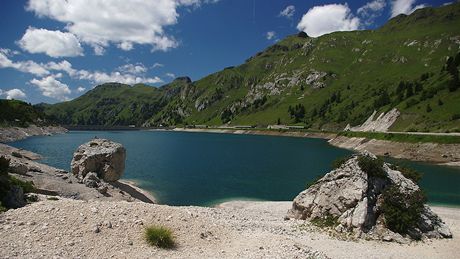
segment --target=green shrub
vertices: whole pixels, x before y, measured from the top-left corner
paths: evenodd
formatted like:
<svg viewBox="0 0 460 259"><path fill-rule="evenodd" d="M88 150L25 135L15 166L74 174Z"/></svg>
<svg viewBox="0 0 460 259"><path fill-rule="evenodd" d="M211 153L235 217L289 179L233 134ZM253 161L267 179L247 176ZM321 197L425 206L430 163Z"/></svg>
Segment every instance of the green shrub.
<svg viewBox="0 0 460 259"><path fill-rule="evenodd" d="M323 228L331 227L331 228L335 227L339 225L338 218L337 216L329 215L325 215L324 217L320 217L312 219L310 222L314 225L318 227Z"/></svg>
<svg viewBox="0 0 460 259"><path fill-rule="evenodd" d="M172 231L169 229L163 226L150 226L145 229L145 238L147 242L151 245L158 246L156 247L163 248L173 248L175 245L174 237Z"/></svg>
<svg viewBox="0 0 460 259"><path fill-rule="evenodd" d="M386 178L386 173L383 168L383 164L384 164L383 160L380 158L375 159L369 156L365 155L362 155L358 157L358 164L361 169L368 174L369 177L373 177Z"/></svg>
<svg viewBox="0 0 460 259"><path fill-rule="evenodd" d="M418 183L422 178L423 174L411 168L406 167L399 165L391 165L390 168L394 170L400 171L403 175L404 177L409 179L413 181L414 183Z"/></svg>
<svg viewBox="0 0 460 259"><path fill-rule="evenodd" d="M47 197L47 200L55 201L59 200L59 198L52 196L51 197Z"/></svg>
<svg viewBox="0 0 460 259"><path fill-rule="evenodd" d="M0 202L0 213L7 211L7 208L4 207L1 201Z"/></svg>
<svg viewBox="0 0 460 259"><path fill-rule="evenodd" d="M383 192L383 201L382 208L384 215L386 224L389 229L400 234L406 234L408 230L416 226L421 216L424 205L426 201L426 197L421 190L416 191L410 194L400 192L399 188L395 186L391 186Z"/></svg>
<svg viewBox="0 0 460 259"><path fill-rule="evenodd" d="M24 193L30 193L35 192L35 187L33 183L34 182L28 181L23 181L12 176L10 176L10 184L18 186L22 188Z"/></svg>
<svg viewBox="0 0 460 259"><path fill-rule="evenodd" d="M39 199L37 195L28 195L26 199L27 199L27 201L31 203L33 202L37 202Z"/></svg>
<svg viewBox="0 0 460 259"><path fill-rule="evenodd" d="M337 169L341 167L349 158L350 157L343 157L335 159L332 163L332 167L333 169Z"/></svg>

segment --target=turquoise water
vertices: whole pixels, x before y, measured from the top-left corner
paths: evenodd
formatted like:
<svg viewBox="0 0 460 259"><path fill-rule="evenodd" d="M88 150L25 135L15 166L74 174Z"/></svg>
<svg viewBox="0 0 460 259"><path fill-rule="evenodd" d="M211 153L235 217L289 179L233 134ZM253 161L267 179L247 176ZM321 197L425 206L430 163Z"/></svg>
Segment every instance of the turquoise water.
<svg viewBox="0 0 460 259"><path fill-rule="evenodd" d="M150 131L73 131L66 134L43 137L34 137L12 143L10 145L33 151L44 156L43 163L69 170L73 153L79 145L95 137L106 138L122 143L127 150L126 170L123 178L135 181L143 188L153 193L160 203L174 205L211 205L223 200L236 199L277 200L291 200L304 189L307 183L330 170L332 161L339 157L350 155L350 151L330 146L325 140L317 139L266 136ZM421 183L427 194L431 203L460 205L460 169L403 161L407 164L424 173L424 178Z"/></svg>

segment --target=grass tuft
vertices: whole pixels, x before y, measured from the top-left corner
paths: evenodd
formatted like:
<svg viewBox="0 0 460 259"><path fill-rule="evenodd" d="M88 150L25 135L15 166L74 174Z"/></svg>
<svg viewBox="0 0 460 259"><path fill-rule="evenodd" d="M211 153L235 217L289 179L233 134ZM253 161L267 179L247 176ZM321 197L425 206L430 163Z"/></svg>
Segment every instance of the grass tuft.
<svg viewBox="0 0 460 259"><path fill-rule="evenodd" d="M162 226L150 226L145 229L145 238L148 243L153 246L156 246L160 248L164 248L169 249L174 247L175 243L173 233L171 230L166 227Z"/></svg>

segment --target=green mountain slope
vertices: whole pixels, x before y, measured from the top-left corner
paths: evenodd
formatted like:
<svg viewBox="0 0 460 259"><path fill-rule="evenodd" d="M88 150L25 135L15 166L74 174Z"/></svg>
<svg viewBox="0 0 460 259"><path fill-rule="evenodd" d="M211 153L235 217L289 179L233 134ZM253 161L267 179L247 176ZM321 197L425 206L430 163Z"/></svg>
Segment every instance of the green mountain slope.
<svg viewBox="0 0 460 259"><path fill-rule="evenodd" d="M458 87L458 68L460 60L460 3L442 7L419 9L409 16L400 15L392 19L382 28L372 31L337 32L311 39L304 33L288 37L250 58L242 65L225 69L195 82L182 78L160 88L152 88L147 86L103 85L72 101L50 106L45 109L47 114L58 121L67 124L144 125L148 126L196 124L219 125L225 124L265 126L279 122L283 124L298 124L317 129L341 129L349 123L353 126L362 123L375 110L381 112L396 107L403 114L393 126L393 130L444 131L460 131L460 91Z"/></svg>
<svg viewBox="0 0 460 259"><path fill-rule="evenodd" d="M29 104L19 100L10 100L0 99L0 127L9 127L13 126L22 127L26 127L31 124L40 125L46 125L48 124L44 117L46 117L42 110Z"/></svg>

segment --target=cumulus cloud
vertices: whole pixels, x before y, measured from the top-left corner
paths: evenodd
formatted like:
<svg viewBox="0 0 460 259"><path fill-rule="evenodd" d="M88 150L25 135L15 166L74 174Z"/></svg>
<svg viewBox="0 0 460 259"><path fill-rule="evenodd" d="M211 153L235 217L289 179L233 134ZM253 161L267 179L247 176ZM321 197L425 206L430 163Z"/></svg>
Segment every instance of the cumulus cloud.
<svg viewBox="0 0 460 259"><path fill-rule="evenodd" d="M347 4L329 4L331 5L316 6L308 10L308 12L304 14L300 22L297 26L298 29L307 33L309 36L316 37L329 33L337 31L349 31L358 29L360 25L360 19L352 14L350 9Z"/></svg>
<svg viewBox="0 0 460 259"><path fill-rule="evenodd" d="M164 65L160 63L153 63L155 64L151 67L153 68L164 67Z"/></svg>
<svg viewBox="0 0 460 259"><path fill-rule="evenodd" d="M0 53L2 53L7 56L11 56L18 55L21 53L18 51L5 48L0 48Z"/></svg>
<svg viewBox="0 0 460 259"><path fill-rule="evenodd" d="M124 74L117 71L115 72L108 73L97 71L93 71L79 70L76 77L81 80L88 80L93 82L99 84L110 82L117 82L131 85L141 83L148 83L152 84L164 82L158 76L152 77L144 77L132 74Z"/></svg>
<svg viewBox="0 0 460 259"><path fill-rule="evenodd" d="M275 38L276 37L276 33L274 31L270 31L266 33L266 38L267 40L271 40Z"/></svg>
<svg viewBox="0 0 460 259"><path fill-rule="evenodd" d="M93 47L96 54L102 54L104 48L113 43L123 50L131 50L135 44L148 44L152 46L152 50L160 50L165 51L178 46L177 41L165 32L165 27L177 24L179 15L176 9L181 6L198 6L204 3L213 3L217 0L157 0L153 1L135 0L114 0L110 1L104 0L29 0L27 4L26 9L33 12L40 17L47 17L66 24L66 29L71 33L75 35L83 42L89 44Z"/></svg>
<svg viewBox="0 0 460 259"><path fill-rule="evenodd" d="M176 75L172 73L166 73L166 76L172 78L176 78Z"/></svg>
<svg viewBox="0 0 460 259"><path fill-rule="evenodd" d="M279 13L280 18L281 17L292 18L295 12L295 6L291 5L288 6L283 10Z"/></svg>
<svg viewBox="0 0 460 259"><path fill-rule="evenodd" d="M44 96L56 99L62 101L69 100L68 96L71 92L68 86L65 84L57 80L54 76L50 75L41 79L37 79L35 78L30 81L30 83L36 86L37 86Z"/></svg>
<svg viewBox="0 0 460 259"><path fill-rule="evenodd" d="M369 2L362 6L357 10L357 14L363 19L364 19L366 25L369 25L373 23L375 19L381 15L383 11L386 6L386 1L384 0L376 0Z"/></svg>
<svg viewBox="0 0 460 259"><path fill-rule="evenodd" d="M24 61L19 61L15 62L10 59L8 55L4 52L0 52L0 68L12 68L22 72L29 73L39 76L49 75L49 71L43 67L43 65L30 60Z"/></svg>
<svg viewBox="0 0 460 259"><path fill-rule="evenodd" d="M0 51L0 68L13 68L19 71L33 74L37 76L46 76L51 77L54 79L63 77L61 73L57 73L51 76L51 71L64 72L69 75L72 79L87 80L97 84L109 82L117 82L127 84L147 83L151 84L162 83L162 79L156 76L152 77L147 77L143 76L148 70L142 63L134 64L128 64L117 68L116 71L109 73L97 71L90 71L81 69L81 70L73 68L72 64L66 60L59 62L49 62L44 64L40 64L30 60L13 62L8 56L4 54L5 51ZM48 79L48 82L56 83L52 79Z"/></svg>
<svg viewBox="0 0 460 259"><path fill-rule="evenodd" d="M148 70L143 64L139 63L137 64L127 64L119 67L118 70L118 71L123 72L134 74L143 74L147 72Z"/></svg>
<svg viewBox="0 0 460 259"><path fill-rule="evenodd" d="M8 91L2 91L0 88L0 96L5 96L5 98L9 100L14 99L20 99L25 100L27 96L26 95L22 90L18 89L14 88L16 89L6 90Z"/></svg>
<svg viewBox="0 0 460 259"><path fill-rule="evenodd" d="M393 0L392 3L391 17L394 17L400 14L410 14L416 10L422 8L426 7L426 4L423 4L415 5L417 0Z"/></svg>
<svg viewBox="0 0 460 259"><path fill-rule="evenodd" d="M80 93L85 91L87 89L85 88L80 86L80 87L77 88L77 92L79 92Z"/></svg>
<svg viewBox="0 0 460 259"><path fill-rule="evenodd" d="M44 29L38 29L31 27L29 27L23 36L18 42L19 45L22 49L31 53L44 53L49 56L56 58L57 57L68 57L83 56L83 50L78 40L74 34L65 32L57 31L52 31Z"/></svg>

